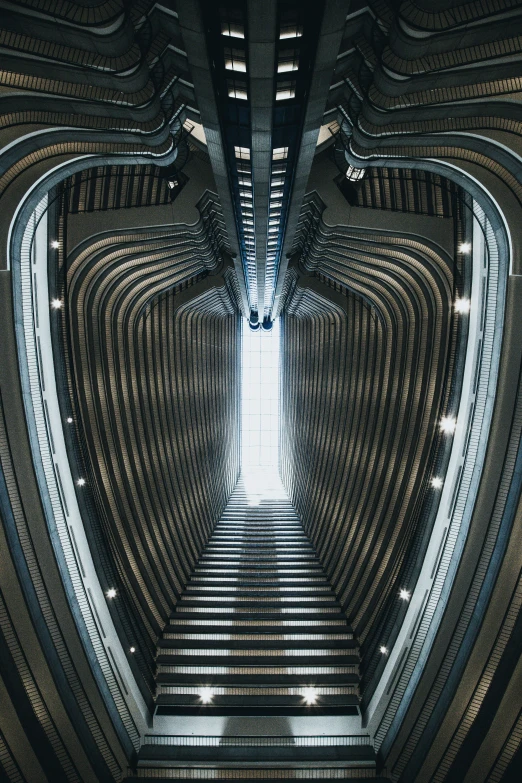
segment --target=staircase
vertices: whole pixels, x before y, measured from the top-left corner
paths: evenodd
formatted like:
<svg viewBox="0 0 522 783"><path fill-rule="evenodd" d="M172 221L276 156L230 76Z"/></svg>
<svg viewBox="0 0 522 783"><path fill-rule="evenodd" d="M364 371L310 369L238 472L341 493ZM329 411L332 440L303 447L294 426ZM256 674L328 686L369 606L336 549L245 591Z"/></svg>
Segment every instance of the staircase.
<svg viewBox="0 0 522 783"><path fill-rule="evenodd" d="M246 490L241 478L201 557L158 645L155 733L145 737L134 776L127 780L253 780L310 779L321 781L336 779L376 779L374 752L369 737L360 734L357 645L316 554L278 479L272 482L271 489L261 496Z"/></svg>

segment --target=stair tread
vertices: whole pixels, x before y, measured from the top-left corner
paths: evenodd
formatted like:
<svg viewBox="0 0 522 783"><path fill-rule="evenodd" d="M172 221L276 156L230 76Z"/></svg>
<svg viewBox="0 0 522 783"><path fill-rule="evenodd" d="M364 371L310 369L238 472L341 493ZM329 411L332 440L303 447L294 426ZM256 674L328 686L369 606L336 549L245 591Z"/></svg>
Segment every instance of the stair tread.
<svg viewBox="0 0 522 783"><path fill-rule="evenodd" d="M285 716L298 715L358 715L359 654L358 645L315 549L289 501L275 499L257 506L248 506L247 494L238 484L220 520L202 551L186 587L157 645L156 708L159 715ZM240 748L204 748L207 759L233 755ZM197 758L192 749L176 749L177 760ZM348 750L335 747L328 758L349 757ZM311 688L316 688L314 704L307 704L304 697ZM295 748L279 748L281 758L295 754ZM201 688L212 691L207 704L202 702ZM321 748L314 748L310 756L314 760L321 758ZM168 752L154 750L155 758L168 758ZM245 756L245 761L252 757L250 746Z"/></svg>

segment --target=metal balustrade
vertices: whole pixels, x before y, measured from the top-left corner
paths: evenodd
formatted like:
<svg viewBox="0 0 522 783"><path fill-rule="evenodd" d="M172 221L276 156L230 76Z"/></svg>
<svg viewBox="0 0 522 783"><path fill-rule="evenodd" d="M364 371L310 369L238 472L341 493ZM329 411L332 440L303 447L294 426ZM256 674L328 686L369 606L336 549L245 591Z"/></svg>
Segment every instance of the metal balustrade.
<svg viewBox="0 0 522 783"><path fill-rule="evenodd" d="M214 735L169 735L152 734L143 736L142 745L193 747L325 747L339 747L352 746L359 747L372 746L370 735L308 735L282 736L246 735L242 736Z"/></svg>

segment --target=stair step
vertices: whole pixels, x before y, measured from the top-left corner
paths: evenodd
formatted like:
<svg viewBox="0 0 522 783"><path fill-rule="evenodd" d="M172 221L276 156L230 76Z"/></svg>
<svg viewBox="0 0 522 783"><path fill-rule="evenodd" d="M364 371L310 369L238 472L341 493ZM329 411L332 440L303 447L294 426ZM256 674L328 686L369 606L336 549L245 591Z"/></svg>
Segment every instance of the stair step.
<svg viewBox="0 0 522 783"><path fill-rule="evenodd" d="M375 763L375 754L372 746L368 744L359 746L340 746L304 747L300 746L288 747L237 747L219 746L215 747L195 746L169 746L143 745L139 754L139 766L159 760L194 761L200 762L211 761L233 761L237 762L268 761L272 763L291 761L307 761L322 762L341 761L345 762L354 761L365 761L371 764Z"/></svg>
<svg viewBox="0 0 522 783"><path fill-rule="evenodd" d="M286 682L293 684L304 684L307 688L312 680L320 684L323 678L328 678L328 684L337 684L346 677L350 678L354 670L358 668L359 660L357 656L348 664L341 664L336 661L323 666L309 665L293 666L263 665L255 665L241 666L234 662L227 665L217 666L212 662L205 665L184 664L174 663L167 656L159 655L157 659L157 681L163 681L164 676L185 677L195 676L199 678L198 682L201 686L203 678L205 687L215 676L219 682L226 677L228 682L233 678L238 680L242 677L250 677L253 681L264 684L279 681L278 677L284 677Z"/></svg>
<svg viewBox="0 0 522 783"><path fill-rule="evenodd" d="M255 650L280 650L282 644L282 640L273 640L260 638L256 638L251 635L244 639L238 638L234 639L228 638L222 639L188 638L184 638L177 635L168 633L163 635L163 640L170 643L171 642L179 648L200 648L208 647L209 643L214 642L226 642L235 650L246 650L251 648L255 643ZM318 640L291 640L287 641L289 648L306 650L310 654L310 646L319 641L323 648L330 648L336 651L339 647L339 641L335 640L322 638ZM355 642L348 640L343 640L342 644L342 648L355 647Z"/></svg>
<svg viewBox="0 0 522 783"><path fill-rule="evenodd" d="M206 686L241 688L284 687L305 689L309 687L312 675L315 688L342 687L358 683L358 665L354 664L349 666L337 667L338 671L333 674L289 674L286 668L270 667L280 673L260 674L253 674L249 668L243 675L235 673L223 674L209 674L204 676ZM161 665L156 677L156 686L163 686L168 685L182 688L190 686L200 687L202 675L200 672L191 674L165 671L171 669L183 668L166 665ZM197 671L198 667L186 667Z"/></svg>
<svg viewBox="0 0 522 783"><path fill-rule="evenodd" d="M157 646L156 714L164 716L210 717L359 716L359 647L314 548L289 502L277 499L250 507L245 492L238 487L200 556L189 581ZM291 763L291 767L278 767L293 772L301 763L303 771L315 770L320 761L326 764L315 779L329 778L330 771L350 769L356 777L358 762L374 778L375 762L372 746L354 750L350 747L240 747L223 747L218 743L193 747L192 740L185 747L141 749L139 776L148 753L152 754L147 763L155 762L161 767L208 762L206 770L224 780L228 774L218 765L241 761L241 775L246 762L259 761L258 771L265 770L267 765ZM271 765L266 779L281 776ZM313 703L306 702L312 691Z"/></svg>

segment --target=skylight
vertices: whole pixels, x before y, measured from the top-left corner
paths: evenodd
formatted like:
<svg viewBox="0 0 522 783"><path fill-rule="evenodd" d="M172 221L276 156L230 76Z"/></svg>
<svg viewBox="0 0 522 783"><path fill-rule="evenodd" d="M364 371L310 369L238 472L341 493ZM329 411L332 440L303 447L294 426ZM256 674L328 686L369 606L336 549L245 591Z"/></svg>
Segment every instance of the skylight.
<svg viewBox="0 0 522 783"><path fill-rule="evenodd" d="M246 318L243 322L242 358L242 467L244 472L261 468L278 470L279 395L279 321L275 322L271 332L265 332L262 328L254 333L248 326Z"/></svg>

